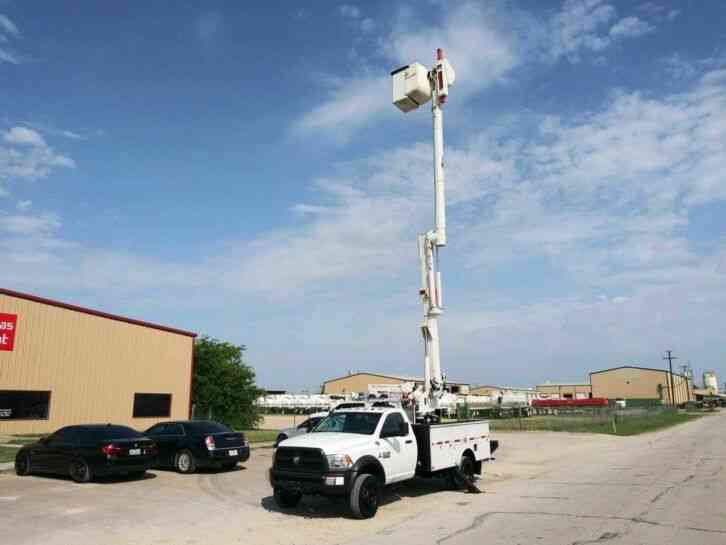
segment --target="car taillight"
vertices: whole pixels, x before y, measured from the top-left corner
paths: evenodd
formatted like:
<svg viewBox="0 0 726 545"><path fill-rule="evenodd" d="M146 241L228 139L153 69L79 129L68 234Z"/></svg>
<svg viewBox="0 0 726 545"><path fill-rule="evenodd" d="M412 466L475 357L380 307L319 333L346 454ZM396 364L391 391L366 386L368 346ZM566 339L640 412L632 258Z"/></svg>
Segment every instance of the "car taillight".
<svg viewBox="0 0 726 545"><path fill-rule="evenodd" d="M208 435L205 439L205 443L208 450L210 450L210 451L215 449L215 442L213 437Z"/></svg>
<svg viewBox="0 0 726 545"><path fill-rule="evenodd" d="M107 444L109 445L105 445L101 448L102 452L108 456L113 456L118 455L120 454L122 450L119 446L112 444Z"/></svg>

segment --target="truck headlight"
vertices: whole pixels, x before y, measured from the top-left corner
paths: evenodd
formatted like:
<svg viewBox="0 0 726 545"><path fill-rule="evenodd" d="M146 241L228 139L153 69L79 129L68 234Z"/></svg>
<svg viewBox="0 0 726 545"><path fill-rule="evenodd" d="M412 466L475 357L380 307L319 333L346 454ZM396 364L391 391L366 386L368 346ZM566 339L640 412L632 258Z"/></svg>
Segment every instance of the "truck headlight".
<svg viewBox="0 0 726 545"><path fill-rule="evenodd" d="M350 468L353 464L352 460L349 455L339 454L332 455L327 455L328 465L330 469L346 469Z"/></svg>

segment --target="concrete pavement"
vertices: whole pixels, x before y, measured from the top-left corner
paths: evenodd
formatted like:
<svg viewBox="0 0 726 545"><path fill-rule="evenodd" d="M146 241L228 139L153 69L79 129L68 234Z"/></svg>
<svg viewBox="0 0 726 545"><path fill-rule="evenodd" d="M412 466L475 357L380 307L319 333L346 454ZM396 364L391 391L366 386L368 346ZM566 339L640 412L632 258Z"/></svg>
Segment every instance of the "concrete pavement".
<svg viewBox="0 0 726 545"><path fill-rule="evenodd" d="M499 433L502 444L496 462L489 465L481 483L486 493L473 495L446 490L442 482L422 479L399 485L389 492L375 519L360 521L349 518L345 504L307 497L298 508L281 513L272 499L265 472L271 463L272 449L258 449L244 466L233 472L207 472L190 476L156 470L142 480L123 479L80 485L62 478L0 476L0 541L20 545L61 545L202 544L362 544L408 543L457 545L466 543L584 545L588 543L723 545L726 541L726 473L726 412L654 434L626 438L597 435L550 433Z"/></svg>
<svg viewBox="0 0 726 545"><path fill-rule="evenodd" d="M503 447L499 462L494 469L503 480L488 476L487 495L462 497L459 512L446 510L440 516L430 515L418 516L395 528L389 528L382 534L352 541L356 544L387 544L399 542L456 545L478 543L510 545L539 543L580 545L602 543L610 545L642 544L725 545L726 537L726 413L660 432L634 437L619 438L563 455L555 451L545 453L539 464L525 450L539 447L523 434L502 435ZM564 445L569 439L564 434L561 439Z"/></svg>

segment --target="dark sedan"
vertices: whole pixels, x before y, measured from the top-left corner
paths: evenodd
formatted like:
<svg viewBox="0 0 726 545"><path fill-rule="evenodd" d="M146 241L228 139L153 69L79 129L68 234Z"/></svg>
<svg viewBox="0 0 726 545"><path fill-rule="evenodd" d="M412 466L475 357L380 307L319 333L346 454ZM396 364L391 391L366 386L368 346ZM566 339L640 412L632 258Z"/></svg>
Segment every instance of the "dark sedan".
<svg viewBox="0 0 726 545"><path fill-rule="evenodd" d="M144 433L158 445L159 453L157 463L159 467L171 467L182 473L192 473L199 467L234 468L238 462L243 462L249 459L250 453L249 445L243 433L235 432L224 425L213 421L195 421L184 421L164 422L154 425Z"/></svg>
<svg viewBox="0 0 726 545"><path fill-rule="evenodd" d="M15 467L17 475L27 475L33 473L45 473L69 476L76 482L87 482L96 477L122 474L141 477L154 463L157 453L156 447L151 440L129 427L109 424L79 425L64 427L35 443L22 447L16 456Z"/></svg>

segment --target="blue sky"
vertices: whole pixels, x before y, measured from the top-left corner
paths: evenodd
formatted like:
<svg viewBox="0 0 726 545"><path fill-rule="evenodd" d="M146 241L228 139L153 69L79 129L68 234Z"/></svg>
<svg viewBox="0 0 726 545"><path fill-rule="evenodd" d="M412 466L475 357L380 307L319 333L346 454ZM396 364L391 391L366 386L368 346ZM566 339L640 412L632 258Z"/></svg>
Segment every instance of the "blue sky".
<svg viewBox="0 0 726 545"><path fill-rule="evenodd" d="M726 7L717 2L618 2L605 0L492 2L241 3L229 2L62 3L0 0L0 286L197 331L249 346L248 358L263 386L314 390L324 379L357 370L422 374L416 234L433 227L429 108L403 115L390 104L389 70L416 60L430 66L436 47L443 47L459 76L445 111L449 244L442 256L446 310L442 320L442 362L450 378L478 383L532 384L547 380L584 380L589 371L624 364L660 366L666 348L701 371L712 368L726 381L726 221Z"/></svg>

